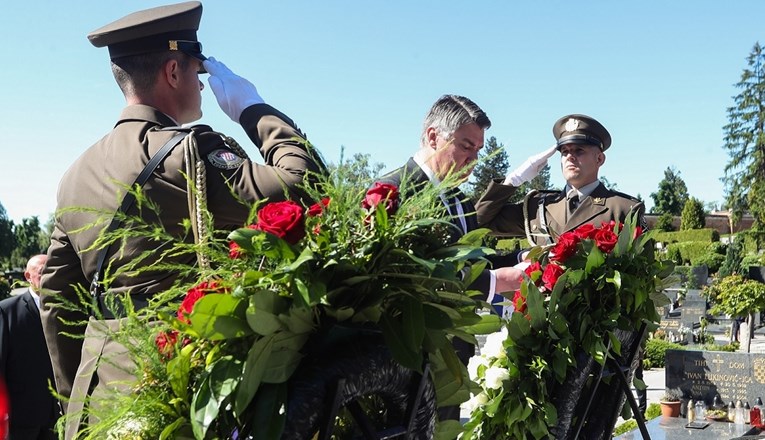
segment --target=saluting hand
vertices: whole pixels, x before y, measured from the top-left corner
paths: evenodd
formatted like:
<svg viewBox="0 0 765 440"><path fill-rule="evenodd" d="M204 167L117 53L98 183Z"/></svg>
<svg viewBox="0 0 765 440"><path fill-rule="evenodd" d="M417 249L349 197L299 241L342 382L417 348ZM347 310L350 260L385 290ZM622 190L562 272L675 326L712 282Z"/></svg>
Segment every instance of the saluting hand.
<svg viewBox="0 0 765 440"><path fill-rule="evenodd" d="M548 159L557 151L557 145L554 145L546 150L530 157L517 168L508 174L504 182L505 185L519 186L524 183L529 181L536 177L546 164Z"/></svg>
<svg viewBox="0 0 765 440"><path fill-rule="evenodd" d="M252 105L265 103L258 93L256 87L246 79L235 74L224 64L211 57L203 62L203 66L210 75L208 82L222 110L235 122L239 123L242 112L248 107Z"/></svg>

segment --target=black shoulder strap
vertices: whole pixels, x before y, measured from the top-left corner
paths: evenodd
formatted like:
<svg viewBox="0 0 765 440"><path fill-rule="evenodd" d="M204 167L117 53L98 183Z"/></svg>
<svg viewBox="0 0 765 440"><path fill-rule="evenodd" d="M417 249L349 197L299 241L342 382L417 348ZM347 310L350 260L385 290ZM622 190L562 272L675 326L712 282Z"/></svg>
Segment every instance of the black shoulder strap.
<svg viewBox="0 0 765 440"><path fill-rule="evenodd" d="M131 191L136 185L142 187L157 167L166 157L169 153L188 133L184 132L177 134L164 144L162 148L155 153L130 187ZM91 281L90 290L91 295L98 301L101 293L102 285L103 267L110 244L100 250L97 257L97 261L96 270ZM121 203L107 228L103 233L108 233L114 230L121 222L117 214L127 212L132 206L135 200L135 195L129 190L125 195Z"/></svg>

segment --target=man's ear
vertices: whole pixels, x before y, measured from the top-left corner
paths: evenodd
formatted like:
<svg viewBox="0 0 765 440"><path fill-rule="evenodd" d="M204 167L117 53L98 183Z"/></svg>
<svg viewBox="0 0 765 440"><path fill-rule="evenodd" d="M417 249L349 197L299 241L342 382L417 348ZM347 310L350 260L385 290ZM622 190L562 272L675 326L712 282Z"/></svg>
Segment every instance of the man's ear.
<svg viewBox="0 0 765 440"><path fill-rule="evenodd" d="M426 143L428 147L435 150L436 149L438 133L437 129L434 127L428 127L425 131Z"/></svg>
<svg viewBox="0 0 765 440"><path fill-rule="evenodd" d="M601 152L600 152L597 159L598 159L598 165L601 166L605 163L606 157L605 153Z"/></svg>
<svg viewBox="0 0 765 440"><path fill-rule="evenodd" d="M163 79L173 88L177 88L180 80L181 74L181 69L180 65L176 59L171 59L165 63L162 72Z"/></svg>

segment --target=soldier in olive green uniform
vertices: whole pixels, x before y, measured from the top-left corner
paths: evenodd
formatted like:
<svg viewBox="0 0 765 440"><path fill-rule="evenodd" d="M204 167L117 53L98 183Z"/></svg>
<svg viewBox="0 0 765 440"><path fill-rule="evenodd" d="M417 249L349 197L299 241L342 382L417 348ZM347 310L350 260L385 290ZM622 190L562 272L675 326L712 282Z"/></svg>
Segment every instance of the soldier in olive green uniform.
<svg viewBox="0 0 765 440"><path fill-rule="evenodd" d="M288 117L265 103L251 83L233 73L222 63L203 57L196 35L203 6L198 2L189 2L136 12L91 33L88 38L95 47L108 47L114 75L128 102L112 131L83 153L62 177L58 193L58 210L46 267L42 280L43 325L53 365L58 392L73 399L69 404L71 410L80 385L87 393L96 361L102 352L109 351L109 343L92 338L96 321L113 329L118 317L104 309L104 321L90 320L87 329L66 324L87 320L87 315L55 306L60 299L79 302L74 285L88 287L96 274L98 250L88 250L120 205L126 192L154 154L179 133L185 135L154 170L142 188L145 198L160 207L158 214L144 207L139 211L137 202L127 211L127 216L139 216L148 224L161 224L168 234L192 242L195 234L184 232L183 221L200 216L198 189L205 191L207 208L212 215L215 229L236 229L247 220L250 208L241 201L299 199L305 196L297 185L308 175L324 172L324 166L316 153L304 145L304 136ZM106 255L110 275L118 274L108 283L109 293L129 293L137 309L144 306L152 295L171 286L178 274L163 272L118 273L119 268L151 249L158 256L163 249L161 243L136 238L111 247ZM220 106L229 117L241 125L264 159L265 165L253 163L235 141L205 126L179 127L201 118L201 91L204 87L197 76L206 70L211 74L209 81ZM101 385L121 377L118 371L107 372L102 364L94 380ZM186 256L172 261L194 265L195 256ZM61 333L86 334L86 342L66 336ZM95 353L87 345L95 339ZM186 175L195 176L194 181L188 182ZM75 434L67 428L67 439Z"/></svg>
<svg viewBox="0 0 765 440"><path fill-rule="evenodd" d="M554 125L553 132L557 144L550 149L531 158L503 181L497 180L491 183L476 206L479 226L490 228L496 235L525 237L533 244L552 244L560 234L574 229L583 224L593 224L598 227L603 222L615 221L622 222L632 213L639 212L640 224L645 227L643 216L644 208L642 202L628 195L610 190L598 180L598 171L605 161L605 150L611 145L611 136L599 122L589 116L574 114L560 118ZM521 183L531 180L545 165L547 160L557 149L561 154L561 170L567 183L564 191L531 191L521 204L506 203Z"/></svg>

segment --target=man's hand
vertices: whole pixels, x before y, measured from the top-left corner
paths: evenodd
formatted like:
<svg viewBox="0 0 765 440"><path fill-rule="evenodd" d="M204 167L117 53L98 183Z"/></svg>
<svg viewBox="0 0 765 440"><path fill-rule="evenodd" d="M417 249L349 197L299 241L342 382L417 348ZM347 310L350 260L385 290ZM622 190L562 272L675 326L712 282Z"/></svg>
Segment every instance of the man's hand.
<svg viewBox="0 0 765 440"><path fill-rule="evenodd" d="M547 164L547 160L557 151L557 145L554 145L546 150L530 157L517 168L508 174L504 182L505 185L511 185L516 187L531 180L538 175L542 169Z"/></svg>
<svg viewBox="0 0 765 440"><path fill-rule="evenodd" d="M515 267L501 267L493 271L496 277L495 291L512 300L513 293L520 288L521 283L524 272L520 269Z"/></svg>
<svg viewBox="0 0 765 440"><path fill-rule="evenodd" d="M211 57L203 62L203 66L210 75L208 82L221 108L233 121L238 123L242 113L246 108L252 105L264 103L255 86L247 80L235 74L224 64Z"/></svg>

